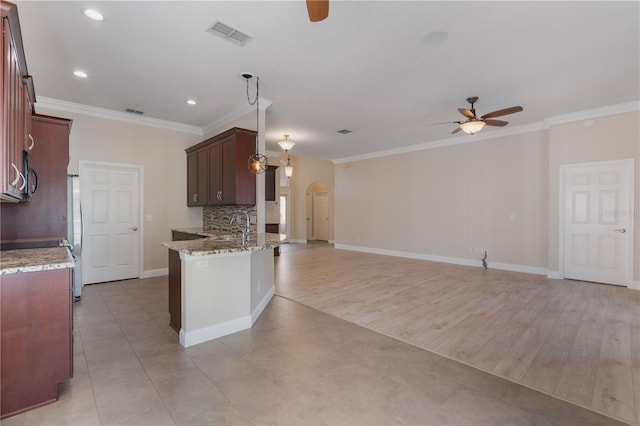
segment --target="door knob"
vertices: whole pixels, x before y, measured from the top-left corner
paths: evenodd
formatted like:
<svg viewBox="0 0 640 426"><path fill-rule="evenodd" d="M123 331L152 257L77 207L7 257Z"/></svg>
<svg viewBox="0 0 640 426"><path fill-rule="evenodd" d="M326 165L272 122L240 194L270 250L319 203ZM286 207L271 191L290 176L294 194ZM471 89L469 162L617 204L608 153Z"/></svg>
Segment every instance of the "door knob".
<svg viewBox="0 0 640 426"><path fill-rule="evenodd" d="M622 229L614 229L614 232L626 233L626 229L624 228L620 228Z"/></svg>
<svg viewBox="0 0 640 426"><path fill-rule="evenodd" d="M138 228L135 226L128 228L132 230L134 231L137 231Z"/></svg>

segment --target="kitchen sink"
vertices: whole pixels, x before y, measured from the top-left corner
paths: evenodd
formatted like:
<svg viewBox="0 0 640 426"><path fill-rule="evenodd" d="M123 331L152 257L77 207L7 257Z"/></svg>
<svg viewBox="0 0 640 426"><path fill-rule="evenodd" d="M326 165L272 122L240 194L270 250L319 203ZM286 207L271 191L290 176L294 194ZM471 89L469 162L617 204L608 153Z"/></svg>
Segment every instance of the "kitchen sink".
<svg viewBox="0 0 640 426"><path fill-rule="evenodd" d="M218 241L229 241L236 240L237 238L236 236L232 235L218 235L220 236L211 237L213 240Z"/></svg>

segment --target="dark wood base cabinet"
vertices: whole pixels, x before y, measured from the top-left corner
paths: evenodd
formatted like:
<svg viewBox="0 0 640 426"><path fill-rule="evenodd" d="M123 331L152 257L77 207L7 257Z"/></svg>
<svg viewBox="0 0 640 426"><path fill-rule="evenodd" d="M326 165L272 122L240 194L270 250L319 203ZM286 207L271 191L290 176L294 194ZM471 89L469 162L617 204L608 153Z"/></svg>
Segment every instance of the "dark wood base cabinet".
<svg viewBox="0 0 640 426"><path fill-rule="evenodd" d="M58 384L71 378L73 373L72 306L71 269L58 269L45 271L2 275L0 288L1 328L1 418L9 417L52 402L57 400Z"/></svg>
<svg viewBox="0 0 640 426"><path fill-rule="evenodd" d="M268 223L266 224L265 225L265 232L268 233L272 233L279 234L279 230L280 224L278 223ZM275 247L274 250L274 256L279 256L279 247Z"/></svg>
<svg viewBox="0 0 640 426"><path fill-rule="evenodd" d="M169 263L168 267L169 271L168 281L169 289L169 301L170 325L176 332L180 333L181 327L181 262L179 252L172 250L168 250L169 254Z"/></svg>

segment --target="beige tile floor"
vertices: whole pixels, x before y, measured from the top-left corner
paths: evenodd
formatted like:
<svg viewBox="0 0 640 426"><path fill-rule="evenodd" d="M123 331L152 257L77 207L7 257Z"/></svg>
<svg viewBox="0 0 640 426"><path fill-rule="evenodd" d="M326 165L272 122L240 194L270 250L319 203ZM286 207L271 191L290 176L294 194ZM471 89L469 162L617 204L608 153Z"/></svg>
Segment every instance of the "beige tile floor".
<svg viewBox="0 0 640 426"><path fill-rule="evenodd" d="M185 349L177 343L177 334L168 326L166 277L85 286L81 302L74 304L74 378L60 387L58 402L2 421L2 425L198 425L257 424L306 425L592 425L620 424L613 420L364 328L278 296L274 297L252 329Z"/></svg>

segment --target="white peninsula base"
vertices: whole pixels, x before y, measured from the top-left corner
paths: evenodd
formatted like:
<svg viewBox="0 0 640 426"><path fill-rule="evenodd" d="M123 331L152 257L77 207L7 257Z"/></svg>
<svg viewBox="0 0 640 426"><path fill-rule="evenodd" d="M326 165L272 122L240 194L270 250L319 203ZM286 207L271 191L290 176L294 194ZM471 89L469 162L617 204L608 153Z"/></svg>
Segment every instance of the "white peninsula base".
<svg viewBox="0 0 640 426"><path fill-rule="evenodd" d="M219 254L199 255L191 255L180 251L181 275L181 327L179 333L179 341L182 346L187 347L250 328L274 295L274 258L273 249L263 249Z"/></svg>

